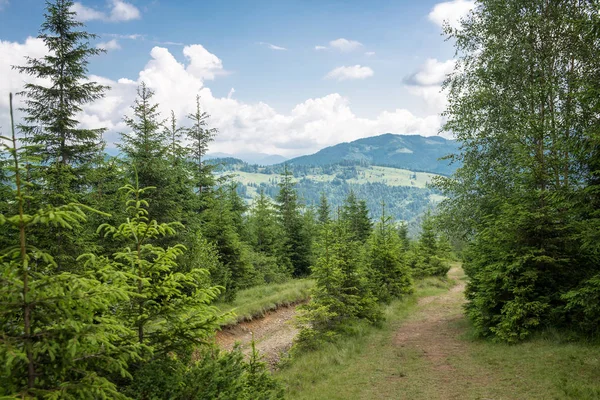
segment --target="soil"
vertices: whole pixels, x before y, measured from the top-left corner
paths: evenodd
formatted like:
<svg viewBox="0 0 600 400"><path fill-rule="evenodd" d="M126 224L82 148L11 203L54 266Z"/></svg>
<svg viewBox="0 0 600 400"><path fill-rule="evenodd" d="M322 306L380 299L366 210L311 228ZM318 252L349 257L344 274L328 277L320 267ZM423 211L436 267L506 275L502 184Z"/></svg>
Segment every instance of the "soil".
<svg viewBox="0 0 600 400"><path fill-rule="evenodd" d="M283 306L273 311L269 312L263 317L249 321L242 322L236 325L227 327L217 333L216 342L223 348L229 350L233 349L234 345L238 343L245 354L250 354L252 337L254 340L256 348L270 367L274 368L280 360L282 355L289 350L298 331L294 324L294 317L296 313L296 305Z"/></svg>

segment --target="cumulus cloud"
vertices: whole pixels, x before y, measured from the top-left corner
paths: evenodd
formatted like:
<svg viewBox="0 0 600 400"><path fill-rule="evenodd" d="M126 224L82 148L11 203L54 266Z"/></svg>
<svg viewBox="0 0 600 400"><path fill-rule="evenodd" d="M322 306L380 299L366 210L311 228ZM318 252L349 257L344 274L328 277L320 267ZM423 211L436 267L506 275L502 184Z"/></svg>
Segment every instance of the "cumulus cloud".
<svg viewBox="0 0 600 400"><path fill-rule="evenodd" d="M326 76L327 79L334 79L340 81L348 80L365 79L374 75L374 71L370 67L358 65L352 66L344 66L338 67L329 72Z"/></svg>
<svg viewBox="0 0 600 400"><path fill-rule="evenodd" d="M141 13L135 6L122 0L110 0L108 4L110 9L108 12L103 11L99 11L93 8L86 6L79 2L74 3L71 9L73 11L77 14L77 18L81 21L99 20L107 22L121 22L133 20L141 18Z"/></svg>
<svg viewBox="0 0 600 400"><path fill-rule="evenodd" d="M329 42L329 46L317 45L314 49L318 51L324 50L331 49L337 50L343 52L351 52L359 49L363 47L363 44L359 42L354 40L350 40L343 38L338 38L340 39L333 40Z"/></svg>
<svg viewBox="0 0 600 400"><path fill-rule="evenodd" d="M461 25L460 20L467 16L470 11L475 7L475 0L454 0L440 3L435 5L428 15L429 20L442 27L447 22L452 28L459 29Z"/></svg>
<svg viewBox="0 0 600 400"><path fill-rule="evenodd" d="M269 49L279 51L284 51L288 49L286 48L269 43L265 42L258 42L259 45L262 45L268 47Z"/></svg>
<svg viewBox="0 0 600 400"><path fill-rule="evenodd" d="M216 97L206 83L226 72L220 59L198 44L183 47L184 62L178 61L168 49L157 46L151 50L149 60L134 79L124 78L113 80L99 76L90 76L90 80L112 87L104 98L86 106L77 117L84 127L104 127L108 129L105 138L111 148L119 138L119 132L128 132L122 121L123 115L130 115L137 87L143 80L155 93L154 101L160 105L159 110L166 116L172 109L180 122L186 124L186 115L193 111L195 106L195 96L199 94L202 107L211 114L210 126L220 129L217 139L211 146L211 151L232 153L253 152L262 152L292 156L314 152L324 147L338 143L389 132L404 134L436 135L442 122L440 115L420 117L404 109L384 111L373 118L363 118L354 113L349 99L337 93L305 100L286 112L279 112L264 102L246 103L233 98L234 89L225 97ZM45 54L44 42L31 38L24 43L0 42L0 73L5 79L0 80L0 93L4 94L9 90L17 91L21 89L24 79L32 79L20 75L9 67L14 64L23 64L25 55L39 57ZM7 95L0 98L0 126L7 126Z"/></svg>
<svg viewBox="0 0 600 400"><path fill-rule="evenodd" d="M116 39L112 39L111 41L98 43L96 46L98 49L102 49L108 51L121 49L121 47L119 43Z"/></svg>
<svg viewBox="0 0 600 400"><path fill-rule="evenodd" d="M448 74L452 73L456 64L456 61L452 59L442 62L434 58L426 59L426 62L420 66L418 70L405 79L405 83L410 85L427 86L435 85L440 86L446 78Z"/></svg>
<svg viewBox="0 0 600 400"><path fill-rule="evenodd" d="M447 104L447 99L446 94L442 90L442 84L446 77L453 72L456 65L456 61L452 59L443 62L433 58L427 60L419 67L417 71L405 78L404 82L409 92L423 99L427 105L429 110L435 112L442 112L445 108Z"/></svg>
<svg viewBox="0 0 600 400"><path fill-rule="evenodd" d="M364 46L359 42L358 41L350 40L344 38L340 38L335 40L334 40L329 43L330 47L338 50L344 52L350 52L358 49Z"/></svg>

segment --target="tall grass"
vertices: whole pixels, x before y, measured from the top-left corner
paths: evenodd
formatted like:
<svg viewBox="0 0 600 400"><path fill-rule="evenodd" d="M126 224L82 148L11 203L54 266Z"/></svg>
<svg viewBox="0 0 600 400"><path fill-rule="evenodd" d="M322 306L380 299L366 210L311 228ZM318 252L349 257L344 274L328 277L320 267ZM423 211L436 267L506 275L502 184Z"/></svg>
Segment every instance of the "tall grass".
<svg viewBox="0 0 600 400"><path fill-rule="evenodd" d="M215 304L223 313L232 311L233 315L225 320L223 325L232 325L244 321L263 316L267 312L276 309L281 306L286 306L308 300L310 294L310 290L314 285L314 281L310 279L294 279L284 283L264 285L250 288L238 292L234 301L229 303L219 303Z"/></svg>

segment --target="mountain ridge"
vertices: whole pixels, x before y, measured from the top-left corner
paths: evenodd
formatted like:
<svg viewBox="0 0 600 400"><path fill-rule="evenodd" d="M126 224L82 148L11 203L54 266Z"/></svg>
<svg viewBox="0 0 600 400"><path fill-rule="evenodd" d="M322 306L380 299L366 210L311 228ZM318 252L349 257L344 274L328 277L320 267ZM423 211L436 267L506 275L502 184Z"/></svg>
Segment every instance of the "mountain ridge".
<svg viewBox="0 0 600 400"><path fill-rule="evenodd" d="M363 138L354 141L341 143L327 147L313 154L301 156L288 160L281 164L300 166L319 166L346 163L365 164L381 166L387 166L415 171L423 171L446 175L452 174L459 165L452 164L447 160L438 160L442 157L457 152L459 144L455 141L443 138L439 136L403 135L386 133L380 135Z"/></svg>

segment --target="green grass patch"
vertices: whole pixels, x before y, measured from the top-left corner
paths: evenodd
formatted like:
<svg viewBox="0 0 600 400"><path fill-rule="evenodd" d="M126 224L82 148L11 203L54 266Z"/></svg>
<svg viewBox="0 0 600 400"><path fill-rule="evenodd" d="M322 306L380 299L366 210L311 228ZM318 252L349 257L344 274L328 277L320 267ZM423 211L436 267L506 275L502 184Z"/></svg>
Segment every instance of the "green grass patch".
<svg viewBox="0 0 600 400"><path fill-rule="evenodd" d="M287 389L287 399L356 399L358 393L373 393L372 398L396 398L385 381L390 376L399 378L407 374L406 366L397 360L398 354L389 343L394 332L404 320L414 312L419 298L443 293L453 286L453 281L439 278L429 278L416 282L416 293L396 301L384 309L386 320L381 327L374 327L362 322L352 326L353 335L344 337L333 343L325 344L318 350L295 355L293 359L284 364L276 374L284 383ZM406 392L402 398L412 398Z"/></svg>
<svg viewBox="0 0 600 400"><path fill-rule="evenodd" d="M570 338L549 332L517 345L507 345L476 338L468 321L460 315L461 302L446 303L455 296L462 296L458 291L446 296L448 289L463 281L463 272L454 268L448 280L430 278L415 282L415 294L393 303L385 309L387 319L380 328L366 325L353 326L353 335L342 338L335 343L327 344L315 351L297 354L276 372L287 388L287 398L292 399L437 399L456 398L479 399L600 399L600 348L597 344L581 342L569 342ZM438 349L417 348L408 342L398 342L397 333L405 323L423 320L426 311L431 315L431 310L440 311L454 350L441 357ZM418 304L419 297L445 294L438 300ZM412 332L417 335L424 333Z"/></svg>
<svg viewBox="0 0 600 400"><path fill-rule="evenodd" d="M264 285L254 287L242 290L238 292L234 301L230 303L220 303L214 304L224 313L232 311L234 314L223 323L223 325L232 325L242 321L250 320L256 317L262 316L267 312L275 309L281 306L286 306L307 300L310 295L310 290L314 285L314 281L310 279L294 279L284 283Z"/></svg>

